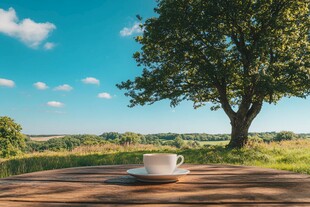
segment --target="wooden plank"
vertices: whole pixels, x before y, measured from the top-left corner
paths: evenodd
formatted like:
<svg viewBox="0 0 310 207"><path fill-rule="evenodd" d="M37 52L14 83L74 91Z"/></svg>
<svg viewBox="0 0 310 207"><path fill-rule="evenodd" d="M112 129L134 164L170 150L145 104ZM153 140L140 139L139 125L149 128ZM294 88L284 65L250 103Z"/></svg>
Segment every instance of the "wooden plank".
<svg viewBox="0 0 310 207"><path fill-rule="evenodd" d="M133 177L126 175L126 170L130 168L140 167L142 165L122 165L120 166L99 166L91 167L73 168L39 172L10 177L5 179L0 179L0 206L6 203L26 203L37 204L45 203L53 205L58 203L83 204L91 205L104 204L114 205L123 204L133 204L142 206L148 204L152 204L158 206L159 204L172 206L177 204L190 205L202 204L207 205L234 205L238 206L263 205L267 206L276 205L286 205L295 206L310 205L310 179L308 175L297 174L285 171L251 167L220 165L183 165L192 171L191 174L181 179L179 183L161 184L147 184L136 181Z"/></svg>
<svg viewBox="0 0 310 207"><path fill-rule="evenodd" d="M190 170L192 175L194 174L201 175L244 175L248 174L255 175L263 175L261 174L270 175L289 174L289 175L297 173L286 171L281 171L272 169L262 168L249 167L235 166L231 166L231 169L229 166L225 165L221 168L217 166L209 165L182 165L182 168ZM106 166L101 166L72 168L60 169L56 170L44 171L37 172L14 176L9 178L18 177L22 177L30 175L36 176L40 176L40 174L44 175L61 174L85 174L89 175L94 174L106 174L119 175L123 175L127 174L125 170L133 168L144 167L141 165L128 165L122 166L118 165L114 166L108 165L110 166ZM306 178L310 178L310 175L297 174Z"/></svg>
<svg viewBox="0 0 310 207"><path fill-rule="evenodd" d="M204 166L198 165L184 165L186 166L182 166L182 168L191 170L191 174L195 174L202 175L200 174L211 175L233 175L248 174L257 175L265 174L269 175L274 174L294 174L293 172L285 171L280 171L272 169L251 167L243 168L238 166L233 168L225 167L222 168L203 165ZM108 169L97 167L99 168L90 168L92 167L77 169L70 170L72 169L70 169L62 171L61 173L68 174L72 173L73 174L91 174L104 173L111 174L115 173L119 174L126 173L126 170L131 168L144 167L141 165L137 165L139 166L132 166L128 168L112 168ZM310 178L309 174L304 176Z"/></svg>
<svg viewBox="0 0 310 207"><path fill-rule="evenodd" d="M93 183L78 183L50 182L46 183L42 182L33 181L25 183L1 183L0 190L0 201L26 201L49 202L102 202L109 203L113 202L134 203L192 203L245 202L276 202L299 202L310 203L310 198L309 194L310 184L304 183L273 183L239 184L228 184L224 185L214 184L205 184L195 185L174 183L170 184L152 184L146 185L143 183L137 183L133 186L129 186L121 184Z"/></svg>
<svg viewBox="0 0 310 207"><path fill-rule="evenodd" d="M245 183L272 183L276 182L283 183L301 183L310 183L310 179L294 174L272 175L215 175L191 175L191 174L182 178L177 182L185 184L200 184L215 183L222 184ZM91 175L83 174L76 174L69 177L62 174L55 174L46 176L42 174L38 176L23 176L4 179L3 181L22 182L38 181L45 182L77 182L84 183L82 182L95 183L105 183L103 182L112 183L117 183L130 184L136 182L135 178L126 174L120 174L116 175L110 174L89 174Z"/></svg>
<svg viewBox="0 0 310 207"><path fill-rule="evenodd" d="M87 206L94 207L100 207L104 206L115 207L121 206L140 207L192 207L197 207L206 206L206 204L122 204L92 203L58 203L36 202L4 202L0 204L1 207L43 207L41 206L50 207L61 206L68 207L66 206L79 207L83 207ZM269 204L260 203L259 206L264 207L305 207L310 205L308 204L295 203L285 204L273 204L267 203ZM231 204L227 204L221 203L223 204L207 204L208 207L247 207L258 206L258 204L253 204L249 203L245 204L239 203Z"/></svg>
<svg viewBox="0 0 310 207"><path fill-rule="evenodd" d="M221 171L219 167L202 166L188 165L187 168L191 170L191 173L179 181L182 183L237 183L274 182L310 182L309 175L298 174L290 172L259 168L254 172L252 167L242 168L232 166L239 171L235 171L235 173L225 174ZM131 183L133 181L127 176L126 169L134 167L141 167L141 165L129 166L122 167L118 166L111 166L109 169L105 166L88 167L78 168L72 168L31 173L9 177L2 180L21 181L30 181L35 180L46 181L83 182L96 182L115 181L116 183L125 182ZM199 168L199 173L197 173L197 168ZM204 168L206 173L202 173ZM226 165L223 169L227 169ZM214 169L211 173L210 169ZM221 173L217 174L219 170Z"/></svg>

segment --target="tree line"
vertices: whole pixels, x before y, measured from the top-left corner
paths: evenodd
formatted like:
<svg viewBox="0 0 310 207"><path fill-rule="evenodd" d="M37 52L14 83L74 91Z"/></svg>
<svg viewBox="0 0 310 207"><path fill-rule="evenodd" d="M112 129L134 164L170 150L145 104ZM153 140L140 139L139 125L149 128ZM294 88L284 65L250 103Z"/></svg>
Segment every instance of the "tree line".
<svg viewBox="0 0 310 207"><path fill-rule="evenodd" d="M22 153L26 153L47 151L70 151L79 146L90 146L97 145L114 144L126 146L140 144L149 144L157 146L162 146L166 145L178 148L192 148L203 147L204 145L208 145L207 141L225 141L230 139L229 134L217 134L195 133L177 134L179 133L167 133L149 134L145 135L137 133L131 132L120 133L116 132L106 132L99 135L91 135L87 134L77 135L67 135L61 138L53 138L46 141L37 141L31 140L32 135L25 135L21 133L22 127L9 117L3 116L5 117L0 117L0 158L15 156ZM298 134L288 131L284 131L280 132L249 133L250 139L257 141L267 142L276 141L310 138L310 134Z"/></svg>
<svg viewBox="0 0 310 207"><path fill-rule="evenodd" d="M27 137L25 143L25 151L30 152L40 152L48 150L51 151L70 151L79 146L102 145L110 143L126 146L140 144L149 144L157 146L172 146L178 148L190 148L203 147L204 145L208 145L208 141L228 141L230 137L229 134L217 134L195 133L187 134L167 133L149 134L145 135L137 133L131 132L120 133L116 132L107 132L100 135L91 135L87 134L81 135L67 135L61 138L53 138L46 141L34 141ZM310 138L310 134L298 134L288 131L282 131L278 133L276 132L249 133L250 140L265 142Z"/></svg>

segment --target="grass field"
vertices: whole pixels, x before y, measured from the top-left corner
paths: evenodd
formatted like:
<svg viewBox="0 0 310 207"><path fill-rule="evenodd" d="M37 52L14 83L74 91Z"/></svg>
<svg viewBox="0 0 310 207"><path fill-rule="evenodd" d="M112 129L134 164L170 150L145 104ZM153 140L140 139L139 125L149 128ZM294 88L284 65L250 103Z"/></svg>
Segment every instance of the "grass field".
<svg viewBox="0 0 310 207"><path fill-rule="evenodd" d="M227 141L197 141L199 142L201 146L208 145L222 145L224 146L228 144L229 140L225 140ZM188 140L183 140L186 142L191 142Z"/></svg>
<svg viewBox="0 0 310 207"><path fill-rule="evenodd" d="M65 136L63 135L59 135L57 136L44 136L40 137L39 135L39 137L35 136L37 137L32 137L30 136L29 138L34 141L48 141L50 139L58 138L62 138Z"/></svg>
<svg viewBox="0 0 310 207"><path fill-rule="evenodd" d="M266 143L257 143L253 142L243 149L239 150L230 150L221 145L217 145L195 149L178 149L170 147L157 147L150 145L141 145L125 147L117 145L109 144L101 146L79 147L71 152L47 152L31 154L26 154L22 156L9 159L4 159L0 160L0 177L5 177L18 174L37 171L54 169L71 167L113 164L142 164L142 154L152 152L170 152L184 155L186 163L201 164L215 163L239 165L256 166L278 169L294 171L294 172L310 174L310 140L296 140L289 141Z"/></svg>

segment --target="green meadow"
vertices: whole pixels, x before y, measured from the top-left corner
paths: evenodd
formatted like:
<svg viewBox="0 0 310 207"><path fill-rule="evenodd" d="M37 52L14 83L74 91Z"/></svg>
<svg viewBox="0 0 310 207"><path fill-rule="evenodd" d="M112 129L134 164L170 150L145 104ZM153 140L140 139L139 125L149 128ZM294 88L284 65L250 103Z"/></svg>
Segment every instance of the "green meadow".
<svg viewBox="0 0 310 207"><path fill-rule="evenodd" d="M229 142L229 140L226 140L222 141L198 141L198 142L201 146L216 145L224 145L224 146L228 144ZM192 142L189 140L184 140L185 143Z"/></svg>
<svg viewBox="0 0 310 207"><path fill-rule="evenodd" d="M0 178L21 174L38 171L81 166L107 165L122 164L142 164L142 154L147 153L170 152L184 155L186 163L195 164L227 164L238 165L255 166L285 170L301 173L310 174L310 139L298 139L294 140L268 143L252 141L242 149L235 149L231 150L226 148L222 143L216 142L220 145L215 145L214 141L202 147L196 148L192 148L178 149L171 146L137 145L123 146L115 144L106 144L94 146L80 146L71 151L64 151L56 152L48 151L24 154L6 159L0 159Z"/></svg>

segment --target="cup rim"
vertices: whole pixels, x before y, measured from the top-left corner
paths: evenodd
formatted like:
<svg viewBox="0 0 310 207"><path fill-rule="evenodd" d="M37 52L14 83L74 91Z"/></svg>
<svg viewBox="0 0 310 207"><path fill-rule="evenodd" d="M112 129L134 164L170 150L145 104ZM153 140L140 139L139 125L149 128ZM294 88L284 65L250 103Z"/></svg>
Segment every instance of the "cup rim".
<svg viewBox="0 0 310 207"><path fill-rule="evenodd" d="M149 153L147 154L143 154L144 157L148 157L161 156L177 156L177 154L169 153Z"/></svg>

